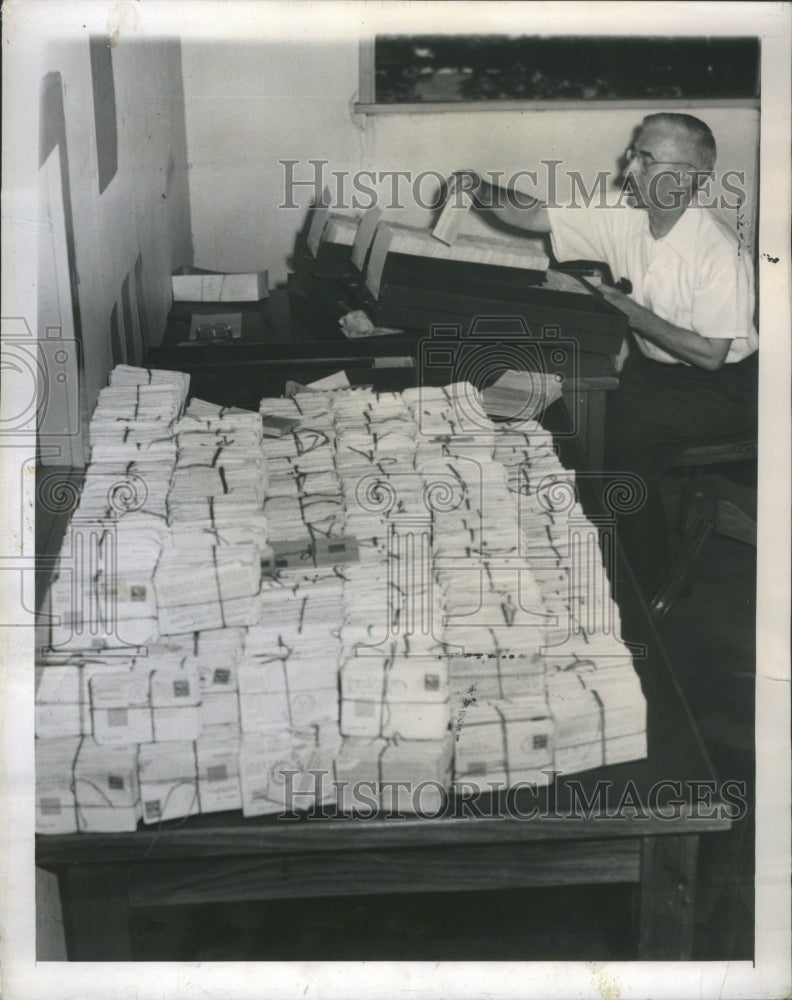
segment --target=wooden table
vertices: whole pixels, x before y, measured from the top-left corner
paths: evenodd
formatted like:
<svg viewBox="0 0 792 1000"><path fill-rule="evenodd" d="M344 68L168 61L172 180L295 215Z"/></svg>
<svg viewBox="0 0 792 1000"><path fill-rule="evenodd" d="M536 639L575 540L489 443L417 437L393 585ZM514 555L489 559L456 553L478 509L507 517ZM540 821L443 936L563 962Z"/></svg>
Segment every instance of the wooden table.
<svg viewBox="0 0 792 1000"><path fill-rule="evenodd" d="M695 912L697 851L700 833L729 828L729 817L717 813L717 798L706 793L714 784L713 772L670 670L651 636L651 653L639 668L648 701L649 757L643 761L604 768L558 780L551 798L545 790L520 790L510 815L498 816L496 802L508 813L505 802L487 797L470 805L456 799L441 818L313 819L244 818L238 813L207 815L123 834L83 834L37 838L37 865L58 875L69 958L77 961L133 959L130 915L133 908L194 903L390 893L627 883L635 887L636 956L645 959L685 960L691 956ZM650 808L652 789L660 781L680 781L687 803L674 818L663 819ZM605 809L576 818L572 786L576 780L589 803L605 788ZM613 816L628 787L634 788L649 818L635 818L631 808ZM657 811L676 812L662 797ZM706 800L696 816L695 791Z"/></svg>
<svg viewBox="0 0 792 1000"><path fill-rule="evenodd" d="M642 760L560 778L548 789L521 790L515 800L517 812L500 817L489 798L478 803L480 816L453 799L446 815L435 818L315 819L296 821L268 817L244 819L240 813L206 815L121 834L83 834L37 838L36 864L58 874L70 960L128 960L134 958L129 914L137 907L206 902L462 890L623 883L634 885L635 955L644 959L690 959L693 940L698 842L701 833L729 829L730 818L718 805L715 774L642 600L626 566L621 566L619 599L624 639L645 644L645 654L635 660L647 702L648 758ZM581 501L589 514L597 512L597 498L589 482L580 479ZM577 790L591 803L605 790L604 809L573 808ZM629 792L646 813L646 819L616 807ZM570 438L558 439L564 464L575 458ZM665 789L654 810L651 799L661 786ZM569 955L582 961L597 956Z"/></svg>

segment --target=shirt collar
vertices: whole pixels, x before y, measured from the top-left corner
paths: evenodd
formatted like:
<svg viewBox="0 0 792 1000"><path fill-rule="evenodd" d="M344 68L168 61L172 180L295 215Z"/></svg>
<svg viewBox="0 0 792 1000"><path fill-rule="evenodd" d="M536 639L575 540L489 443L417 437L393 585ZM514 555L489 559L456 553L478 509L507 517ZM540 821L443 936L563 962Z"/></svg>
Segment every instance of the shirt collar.
<svg viewBox="0 0 792 1000"><path fill-rule="evenodd" d="M656 241L660 245L669 247L673 250L689 264L696 264L696 251L700 222L700 209L694 204L689 206L670 231L663 237ZM648 231L648 217L647 219L647 233Z"/></svg>

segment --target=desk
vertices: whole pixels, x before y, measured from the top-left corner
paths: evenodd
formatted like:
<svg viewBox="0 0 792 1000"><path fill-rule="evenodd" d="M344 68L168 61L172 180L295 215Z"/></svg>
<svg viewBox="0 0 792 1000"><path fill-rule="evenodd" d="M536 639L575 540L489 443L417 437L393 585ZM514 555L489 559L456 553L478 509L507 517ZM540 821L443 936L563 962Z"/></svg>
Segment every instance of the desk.
<svg viewBox="0 0 792 1000"><path fill-rule="evenodd" d="M645 654L635 661L647 701L648 757L644 760L599 769L560 779L549 789L520 791L511 810L502 800L481 799L476 813L459 798L438 818L312 819L243 818L240 813L206 815L121 834L84 834L37 838L36 864L58 874L70 960L133 960L130 913L135 907L206 902L354 895L384 892L415 892L618 883L635 886L635 953L643 959L685 960L692 954L698 841L701 833L729 829L730 817L705 790L716 786L714 772L642 600L626 568L622 569L628 585L619 597L625 640L645 644ZM597 512L596 497L585 479L580 480L581 503L591 515ZM570 438L558 438L562 461L569 465L574 457ZM617 809L629 794L647 816L635 819L632 809ZM603 803L587 809L578 794L589 803ZM597 956L569 955L579 961Z"/></svg>
<svg viewBox="0 0 792 1000"><path fill-rule="evenodd" d="M371 368L377 358L416 357L425 336L414 334L348 340L336 327L312 325L311 314L302 314L302 322L293 312L286 289L277 289L262 303L174 305L161 347L152 349L146 359L146 366L190 372L192 395L209 401L257 410L260 399L266 395L281 395L287 376L305 384L340 369L347 369L351 384L365 384L371 381ZM574 437L589 469L603 468L606 393L619 385L613 358L609 355L583 352L562 362L559 369L564 378L563 398L570 420L568 432ZM191 313L242 312L242 337L234 343L185 346L189 333ZM430 384L446 384L454 379L453 366L433 369ZM377 374L378 384L387 387L387 378Z"/></svg>

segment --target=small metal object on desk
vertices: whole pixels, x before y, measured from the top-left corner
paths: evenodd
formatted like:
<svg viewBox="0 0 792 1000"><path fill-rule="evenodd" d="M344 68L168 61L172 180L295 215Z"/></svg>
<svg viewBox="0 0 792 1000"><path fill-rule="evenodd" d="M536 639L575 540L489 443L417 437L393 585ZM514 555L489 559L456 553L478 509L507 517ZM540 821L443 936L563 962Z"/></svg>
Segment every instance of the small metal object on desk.
<svg viewBox="0 0 792 1000"><path fill-rule="evenodd" d="M231 326L227 324L217 323L206 323L197 327L195 331L197 340L217 340L228 341L232 340L233 335Z"/></svg>

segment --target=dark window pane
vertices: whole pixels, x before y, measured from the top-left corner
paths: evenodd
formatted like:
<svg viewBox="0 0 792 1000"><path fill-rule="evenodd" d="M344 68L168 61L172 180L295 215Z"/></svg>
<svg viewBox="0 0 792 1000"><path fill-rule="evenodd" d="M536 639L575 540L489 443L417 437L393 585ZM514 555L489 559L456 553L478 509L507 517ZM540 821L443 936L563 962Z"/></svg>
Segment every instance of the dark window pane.
<svg viewBox="0 0 792 1000"><path fill-rule="evenodd" d="M470 36L378 36L375 43L376 102L381 103L554 99L591 100L657 98L749 98L758 96L759 41L754 38L631 38Z"/></svg>

